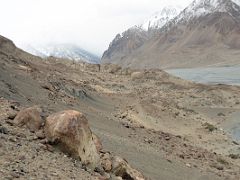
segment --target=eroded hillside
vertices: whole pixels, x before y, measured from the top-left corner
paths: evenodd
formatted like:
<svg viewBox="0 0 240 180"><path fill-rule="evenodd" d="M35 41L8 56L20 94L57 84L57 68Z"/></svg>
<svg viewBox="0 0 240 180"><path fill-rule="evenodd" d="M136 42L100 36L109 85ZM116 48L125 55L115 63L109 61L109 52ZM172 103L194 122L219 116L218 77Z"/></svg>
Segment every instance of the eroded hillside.
<svg viewBox="0 0 240 180"><path fill-rule="evenodd" d="M239 144L222 128L223 124L228 122L228 118L233 113L240 110L240 88L236 86L216 85L206 85L196 84L173 77L161 70L141 70L123 69L115 65L94 65L83 63L78 63L52 58L44 60L26 53L16 48L12 42L1 38L0 55L0 85L1 107L0 118L1 129L0 164L2 177L13 179L18 175L21 179L43 177L47 179L71 178L76 179L94 178L94 175L84 169L78 161L77 162L59 152L46 148L35 135L21 128L17 128L11 124L11 113L17 109L38 105L43 109L43 116L46 117L54 112L71 109L80 111L86 116L94 133L99 136L105 149L126 158L130 164L138 169L147 177L154 179L240 179ZM54 162L48 169L48 164ZM19 152L15 149L19 147Z"/></svg>

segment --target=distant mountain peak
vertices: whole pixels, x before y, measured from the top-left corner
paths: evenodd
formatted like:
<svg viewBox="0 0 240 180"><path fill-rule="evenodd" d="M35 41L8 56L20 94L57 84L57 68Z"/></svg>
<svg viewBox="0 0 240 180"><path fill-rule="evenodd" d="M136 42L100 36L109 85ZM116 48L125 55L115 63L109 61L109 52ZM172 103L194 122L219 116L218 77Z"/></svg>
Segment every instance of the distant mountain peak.
<svg viewBox="0 0 240 180"><path fill-rule="evenodd" d="M181 7L177 6L167 6L162 9L162 10L155 13L149 18L142 23L144 24L139 25L140 27L146 31L153 29L158 29L165 25L167 22L174 18L179 14L182 9Z"/></svg>
<svg viewBox="0 0 240 180"><path fill-rule="evenodd" d="M21 45L21 48L26 51L37 56L43 57L43 58L47 57L52 56L59 58L64 58L72 60L80 61L84 61L90 63L99 63L99 58L95 55L85 50L74 44L60 44L48 43L50 44L40 45L33 45L25 44Z"/></svg>

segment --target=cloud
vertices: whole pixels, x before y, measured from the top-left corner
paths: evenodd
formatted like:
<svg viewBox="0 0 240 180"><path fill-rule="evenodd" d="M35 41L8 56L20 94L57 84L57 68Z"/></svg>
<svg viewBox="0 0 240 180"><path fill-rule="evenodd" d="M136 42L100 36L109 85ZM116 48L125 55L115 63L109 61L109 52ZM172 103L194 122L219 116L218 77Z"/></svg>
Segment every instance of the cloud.
<svg viewBox="0 0 240 180"><path fill-rule="evenodd" d="M1 0L1 7L0 15L1 27L0 34L12 39L17 45L22 43L39 44L50 43L54 42L61 43L74 43L79 45L84 48L100 55L107 47L116 34L122 32L132 26L141 22L155 12L167 5L176 5L185 6L192 1L190 0L119 0L43 0L39 1L27 0L9 0L7 1Z"/></svg>

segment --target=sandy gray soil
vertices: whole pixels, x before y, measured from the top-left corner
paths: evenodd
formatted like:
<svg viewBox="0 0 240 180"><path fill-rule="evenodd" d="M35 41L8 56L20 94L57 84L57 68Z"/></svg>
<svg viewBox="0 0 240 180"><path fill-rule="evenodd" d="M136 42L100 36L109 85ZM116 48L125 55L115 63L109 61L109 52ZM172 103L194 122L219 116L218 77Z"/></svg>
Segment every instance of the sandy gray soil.
<svg viewBox="0 0 240 180"><path fill-rule="evenodd" d="M47 116L51 113L61 110L74 109L84 113L88 118L91 128L102 140L105 150L110 151L127 159L129 163L142 172L147 177L153 179L169 179L173 180L200 179L240 179L240 164L239 159L229 157L232 152L239 153L239 144L232 139L229 133L222 129L222 124L228 122L227 113L240 110L240 87L218 85L210 86L192 83L173 77L162 71L158 70L141 71L125 69L112 65L92 65L80 63L78 64L63 60L57 60L53 58L45 60L32 56L18 50L12 52L0 52L0 92L1 100L0 119L1 129L6 129L8 133L0 132L0 175L6 179L13 179L17 177L24 179L93 179L95 174L85 171L80 162L74 160L58 151L46 148L36 136L23 129L12 126L11 121L11 113L16 112L15 105L18 109L35 105L41 106L44 111L43 116ZM214 113L217 108L219 113Z"/></svg>

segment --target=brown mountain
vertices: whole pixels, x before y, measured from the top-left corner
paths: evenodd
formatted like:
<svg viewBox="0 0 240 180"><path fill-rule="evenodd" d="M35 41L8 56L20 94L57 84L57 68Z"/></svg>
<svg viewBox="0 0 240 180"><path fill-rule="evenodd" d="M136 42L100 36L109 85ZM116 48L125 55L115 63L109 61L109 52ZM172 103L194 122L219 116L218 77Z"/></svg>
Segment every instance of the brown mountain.
<svg viewBox="0 0 240 180"><path fill-rule="evenodd" d="M216 66L220 66L240 64L240 7L230 0L220 0L216 1L210 0L196 0L192 3L173 20L168 23L162 28L159 31L159 33L148 40L139 48L135 50L129 55L125 56L120 62L112 59L111 63L116 63L124 66L128 66L140 68L150 68L154 67L163 68L176 68L195 67ZM106 62L104 56L102 62Z"/></svg>
<svg viewBox="0 0 240 180"><path fill-rule="evenodd" d="M143 45L148 38L149 40L149 36L147 32L142 29L138 27L134 27L129 29L120 35L120 34L117 35L114 40L110 43L109 48L108 50L104 52L103 57L104 62L110 62L114 59L116 62L117 63L121 63L121 60L125 58L129 55L134 51Z"/></svg>

